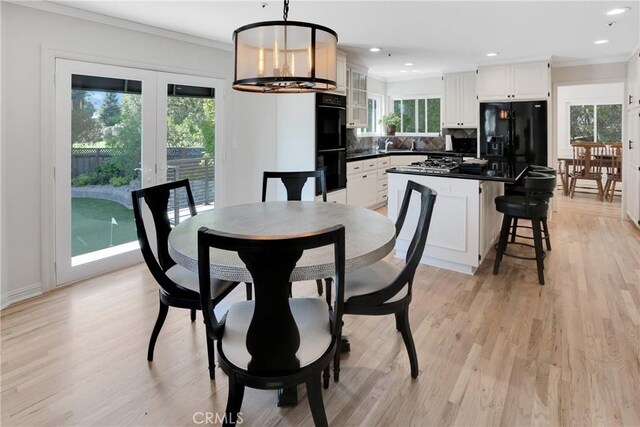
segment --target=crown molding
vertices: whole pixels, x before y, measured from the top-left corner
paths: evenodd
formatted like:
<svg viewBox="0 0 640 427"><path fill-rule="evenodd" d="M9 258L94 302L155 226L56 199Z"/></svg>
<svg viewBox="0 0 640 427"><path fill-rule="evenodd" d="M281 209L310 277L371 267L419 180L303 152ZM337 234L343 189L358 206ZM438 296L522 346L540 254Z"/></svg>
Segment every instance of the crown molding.
<svg viewBox="0 0 640 427"><path fill-rule="evenodd" d="M231 42L226 43L174 31L123 19L86 11L68 6L41 0L31 0L27 1L13 0L0 0L16 5L40 10L94 22L163 37L232 52L233 48Z"/></svg>
<svg viewBox="0 0 640 427"><path fill-rule="evenodd" d="M582 59L567 61L555 62L551 62L551 68L559 68L577 66L595 65L615 63L623 63L627 62L630 56L625 55L623 56L617 56L601 58L589 59Z"/></svg>

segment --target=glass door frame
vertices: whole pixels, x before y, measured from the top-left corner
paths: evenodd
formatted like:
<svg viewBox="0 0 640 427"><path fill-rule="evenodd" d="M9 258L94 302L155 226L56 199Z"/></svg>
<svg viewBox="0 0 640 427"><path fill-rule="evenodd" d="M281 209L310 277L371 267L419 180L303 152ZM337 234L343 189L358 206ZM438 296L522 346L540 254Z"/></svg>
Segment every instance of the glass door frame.
<svg viewBox="0 0 640 427"><path fill-rule="evenodd" d="M156 94L157 72L141 69L56 58L55 71L55 115L54 119L55 133L55 188L54 192L55 218L55 277L54 282L56 287L86 278L129 266L142 261L142 256L136 244L128 251L76 266L71 265L71 162L71 76L75 74L92 75L101 77L137 80L142 82L141 114L142 118L141 141L141 167L142 171L141 184L144 187L156 184L156 162L157 98Z"/></svg>

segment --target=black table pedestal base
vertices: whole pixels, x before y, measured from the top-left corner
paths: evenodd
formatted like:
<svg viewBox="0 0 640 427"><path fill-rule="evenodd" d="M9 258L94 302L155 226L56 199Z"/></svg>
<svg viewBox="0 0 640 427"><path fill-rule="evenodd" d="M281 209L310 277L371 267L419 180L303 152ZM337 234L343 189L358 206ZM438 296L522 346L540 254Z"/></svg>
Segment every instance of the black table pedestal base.
<svg viewBox="0 0 640 427"><path fill-rule="evenodd" d="M277 394L277 407L289 406L293 406L297 405L298 399L297 386L292 388L282 389L278 389Z"/></svg>

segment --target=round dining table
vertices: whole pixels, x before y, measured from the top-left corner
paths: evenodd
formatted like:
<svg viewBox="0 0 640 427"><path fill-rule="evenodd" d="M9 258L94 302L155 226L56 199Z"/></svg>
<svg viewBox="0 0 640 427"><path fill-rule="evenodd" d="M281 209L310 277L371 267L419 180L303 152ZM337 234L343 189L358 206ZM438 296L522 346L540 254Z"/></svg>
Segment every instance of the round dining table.
<svg viewBox="0 0 640 427"><path fill-rule="evenodd" d="M198 272L197 230L204 227L224 232L257 237L295 235L316 231L339 224L345 225L345 271L349 272L374 263L385 257L395 246L395 227L391 220L379 213L365 208L334 203L306 201L272 201L230 206L206 211L185 220L174 227L169 236L169 255L180 265L194 272ZM328 246L305 251L289 278L291 282L328 278L334 275L334 256L332 247ZM213 249L210 252L210 270L213 277L225 280L251 283L252 279L244 264L235 252Z"/></svg>

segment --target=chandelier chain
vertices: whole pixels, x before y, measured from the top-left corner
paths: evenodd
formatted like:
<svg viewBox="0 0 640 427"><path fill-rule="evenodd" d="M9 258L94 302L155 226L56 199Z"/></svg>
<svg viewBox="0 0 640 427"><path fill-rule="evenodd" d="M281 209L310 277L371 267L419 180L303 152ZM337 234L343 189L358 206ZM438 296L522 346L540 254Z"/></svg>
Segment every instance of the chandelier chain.
<svg viewBox="0 0 640 427"><path fill-rule="evenodd" d="M283 15L283 20L286 21L287 21L289 8L289 0L284 0Z"/></svg>

